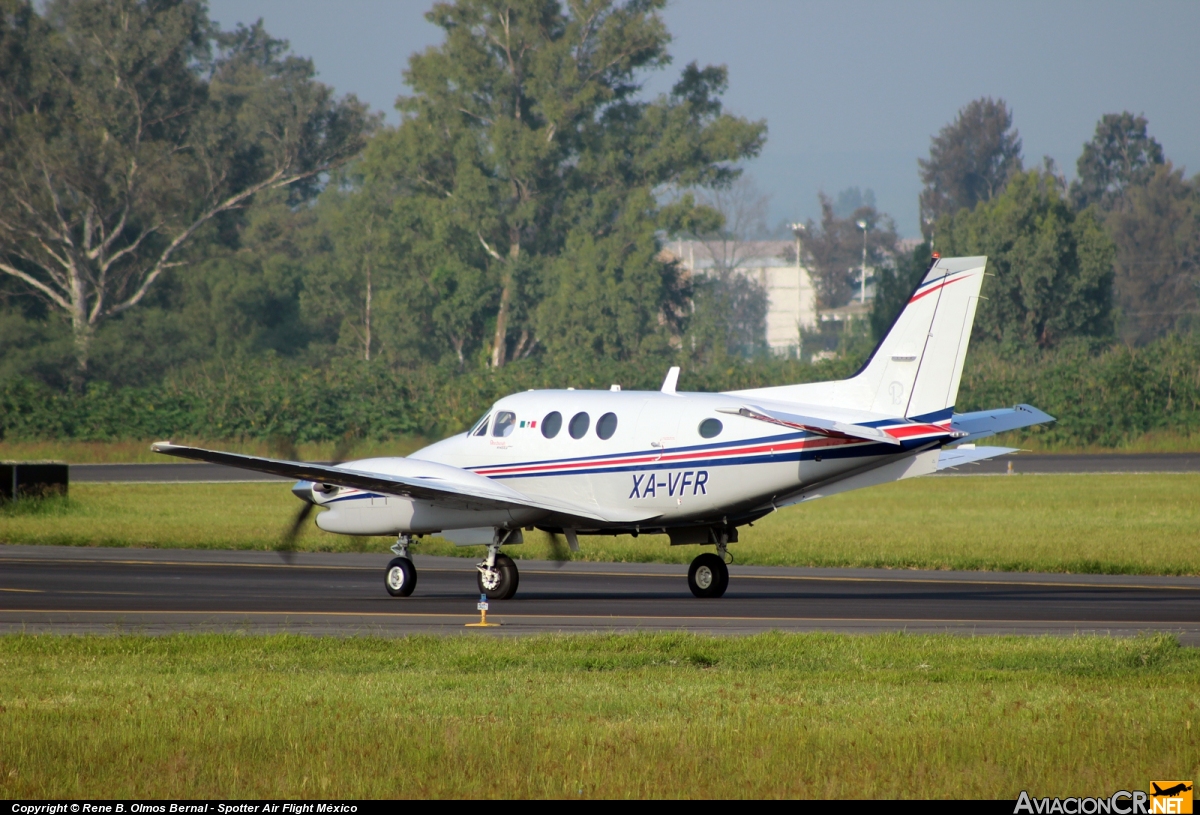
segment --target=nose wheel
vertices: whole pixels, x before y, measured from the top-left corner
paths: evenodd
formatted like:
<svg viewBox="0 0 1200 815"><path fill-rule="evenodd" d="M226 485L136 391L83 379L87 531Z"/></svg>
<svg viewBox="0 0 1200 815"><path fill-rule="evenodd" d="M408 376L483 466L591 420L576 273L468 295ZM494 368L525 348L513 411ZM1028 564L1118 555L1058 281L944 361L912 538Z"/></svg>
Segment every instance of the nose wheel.
<svg viewBox="0 0 1200 815"><path fill-rule="evenodd" d="M719 598L724 594L728 586L729 576L727 567L723 559L716 554L710 553L704 553L694 559L689 569L688 578L689 589L698 598Z"/></svg>
<svg viewBox="0 0 1200 815"><path fill-rule="evenodd" d="M519 581L519 574L515 562L507 555L497 553L488 559L492 561L490 566L486 560L478 565L478 583L479 591L490 599L506 600L512 598L516 593Z"/></svg>

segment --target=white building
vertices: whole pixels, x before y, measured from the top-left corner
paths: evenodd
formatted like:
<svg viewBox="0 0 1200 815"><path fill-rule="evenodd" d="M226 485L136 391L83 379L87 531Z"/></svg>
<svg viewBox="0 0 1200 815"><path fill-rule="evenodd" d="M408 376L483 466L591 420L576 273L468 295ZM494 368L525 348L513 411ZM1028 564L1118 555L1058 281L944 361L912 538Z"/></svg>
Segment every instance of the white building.
<svg viewBox="0 0 1200 815"><path fill-rule="evenodd" d="M768 302L766 321L766 342L774 353L785 354L800 347L800 330L815 327L818 321L816 292L808 270L799 264L796 241L718 241L678 240L667 243L664 248L681 261L682 268L694 274L703 274L715 268L730 269L759 283L766 291Z"/></svg>

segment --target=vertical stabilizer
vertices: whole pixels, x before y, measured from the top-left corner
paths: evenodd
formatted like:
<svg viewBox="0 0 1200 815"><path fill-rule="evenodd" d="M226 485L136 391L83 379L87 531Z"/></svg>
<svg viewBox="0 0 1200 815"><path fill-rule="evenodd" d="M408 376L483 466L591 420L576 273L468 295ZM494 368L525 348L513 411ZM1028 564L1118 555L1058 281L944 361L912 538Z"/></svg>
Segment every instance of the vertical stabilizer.
<svg viewBox="0 0 1200 815"><path fill-rule="evenodd" d="M955 402L986 265L986 257L937 258L872 355L856 375L846 380L790 385L730 392L737 395L808 405L824 405L885 415L935 421L949 417Z"/></svg>
<svg viewBox="0 0 1200 815"><path fill-rule="evenodd" d="M940 413L954 406L986 264L986 257L940 258L932 266L870 359L853 379L860 383L864 394L873 394L871 405L865 407L873 412L916 418Z"/></svg>

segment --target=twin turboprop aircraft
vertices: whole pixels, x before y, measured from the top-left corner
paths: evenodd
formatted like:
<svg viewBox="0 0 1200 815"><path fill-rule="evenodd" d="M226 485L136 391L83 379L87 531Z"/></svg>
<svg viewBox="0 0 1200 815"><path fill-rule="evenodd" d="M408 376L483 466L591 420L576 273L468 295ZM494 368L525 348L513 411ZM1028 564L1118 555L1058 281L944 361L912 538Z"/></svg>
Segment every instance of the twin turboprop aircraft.
<svg viewBox="0 0 1200 815"><path fill-rule="evenodd" d="M418 578L408 551L414 538L437 533L459 545L486 545L486 556L478 565L478 587L491 599L510 599L518 589L518 568L502 548L521 543L523 528L563 534L574 552L580 535L667 535L672 543L715 547L693 559L687 585L696 597L722 597L728 585L727 546L738 541L738 528L784 507L854 489L929 474L945 468L1015 452L1014 448L974 446L976 438L1054 420L1030 405L956 415L954 407L986 264L986 257L936 258L866 365L851 379L718 393L677 392L678 368L672 368L658 392L557 390L528 391L503 398L468 431L433 444L405 458L373 458L331 466L240 455L159 442L152 446L156 452L301 479L292 489L299 498L325 510L315 520L324 531L353 535L397 535L384 583L392 596L410 596Z"/></svg>

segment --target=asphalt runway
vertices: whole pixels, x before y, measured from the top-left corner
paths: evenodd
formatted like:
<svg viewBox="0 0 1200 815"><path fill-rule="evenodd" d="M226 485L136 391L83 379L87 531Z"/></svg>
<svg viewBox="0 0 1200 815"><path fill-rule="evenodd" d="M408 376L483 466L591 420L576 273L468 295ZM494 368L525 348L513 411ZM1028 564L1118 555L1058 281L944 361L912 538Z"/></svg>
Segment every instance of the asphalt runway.
<svg viewBox="0 0 1200 815"><path fill-rule="evenodd" d="M1029 453L1003 457L944 471L938 476L1007 474L1010 460L1015 474L1178 473L1200 473L1200 453L1124 454L1086 454L1082 455L1036 454ZM214 464L165 462L141 464L87 464L70 466L70 481L77 483L178 483L288 481L277 477Z"/></svg>
<svg viewBox="0 0 1200 815"><path fill-rule="evenodd" d="M683 565L565 563L519 561L520 589L514 600L492 602L489 618L503 625L489 630L463 627L477 618L478 593L472 559L415 556L419 580L413 597L396 600L385 593L382 574L388 555L300 553L289 566L276 553L53 547L0 546L0 632L158 633L208 631L392 636L418 633L500 635L546 632L669 630L738 634L771 630L869 632L901 630L915 632L1132 635L1146 631L1170 631L1192 646L1200 643L1200 578L740 567L732 566L729 592L720 600L698 600L688 592Z"/></svg>

